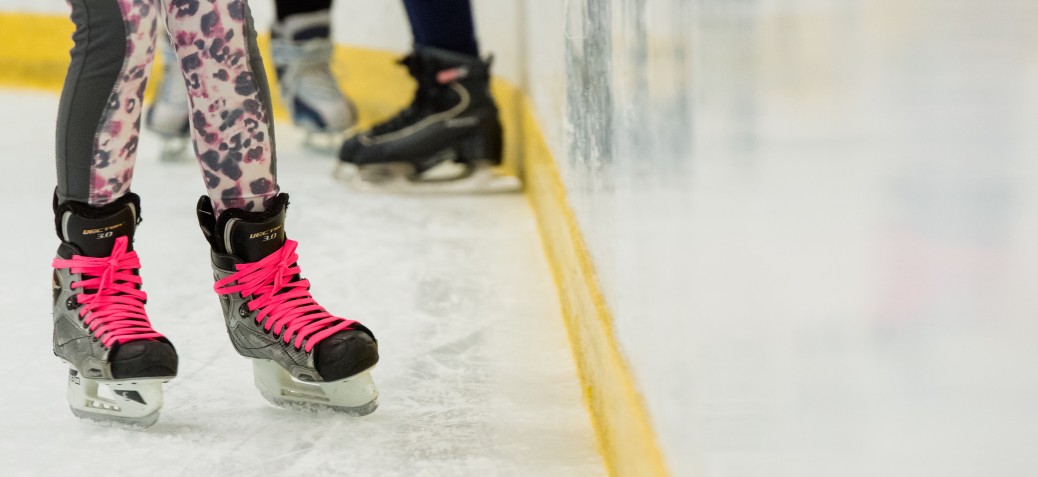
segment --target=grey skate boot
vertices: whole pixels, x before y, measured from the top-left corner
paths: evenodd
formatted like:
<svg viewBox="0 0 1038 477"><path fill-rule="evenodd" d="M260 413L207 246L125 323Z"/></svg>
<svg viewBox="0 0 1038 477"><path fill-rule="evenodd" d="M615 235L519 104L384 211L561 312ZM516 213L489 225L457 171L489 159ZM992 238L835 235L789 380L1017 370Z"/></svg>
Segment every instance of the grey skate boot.
<svg viewBox="0 0 1038 477"><path fill-rule="evenodd" d="M330 14L328 10L290 15L272 28L271 50L281 97L290 112L294 124L308 132L307 144L324 149L333 150L340 135L355 124L357 116L355 106L343 93L330 69L334 48L330 38ZM314 135L327 137L330 145L322 146L314 141Z"/></svg>
<svg viewBox="0 0 1038 477"><path fill-rule="evenodd" d="M255 384L265 398L277 406L309 409L324 408L355 415L367 415L377 408L377 393L370 371L379 360L377 343L371 331L359 323L330 314L313 299L309 292L309 282L301 277L295 241L286 239L284 224L288 201L288 194L279 194L267 212L257 213L234 209L223 210L215 219L210 198L202 196L197 208L200 226L211 247L212 266L230 340L239 354L253 359Z"/></svg>
<svg viewBox="0 0 1038 477"><path fill-rule="evenodd" d="M56 227L61 242L53 263L53 348L55 355L70 365L68 400L72 412L78 417L146 427L157 421L162 403L162 384L176 376L178 363L177 353L167 338L152 329L144 308L147 295L141 290L140 263L132 245L135 229L139 219L139 198L132 192L113 203L99 208L76 202L54 203Z"/></svg>
<svg viewBox="0 0 1038 477"><path fill-rule="evenodd" d="M163 73L154 102L147 111L144 119L145 127L149 130L161 136L163 141L160 159L166 161L175 161L188 158L185 152L190 141L189 108L188 95L179 64L179 60L172 46L167 39L163 47L164 64L162 69Z"/></svg>

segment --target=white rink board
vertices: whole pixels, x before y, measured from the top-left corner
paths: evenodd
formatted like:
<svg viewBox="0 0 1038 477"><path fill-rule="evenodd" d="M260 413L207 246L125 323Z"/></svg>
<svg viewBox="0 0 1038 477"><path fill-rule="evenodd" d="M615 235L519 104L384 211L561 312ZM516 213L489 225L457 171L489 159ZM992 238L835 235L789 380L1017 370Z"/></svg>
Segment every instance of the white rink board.
<svg viewBox="0 0 1038 477"><path fill-rule="evenodd" d="M53 127L58 97L40 92L0 91L6 114L0 122L0 156L10 172L0 200L7 205L7 222L18 226L4 235L0 258L6 269L0 280L5 350L0 370L5 382L0 398L0 476L106 474L130 468L142 475L350 475L354 476L525 475L605 475L583 402L553 287L527 199L520 195L475 198L415 198L350 193L330 177L333 160L302 149L300 136L283 124L278 133L280 184L293 196L286 229L300 244L300 262L318 300L329 309L368 324L379 337L382 360L373 373L381 392L381 408L367 418L301 413L270 407L252 386L252 364L235 353L226 336L208 262L207 247L194 220L193 207L204 186L196 163L159 163L157 137L144 134L133 189L142 195L142 224L136 241L153 324L172 339L181 356L179 376L166 387L166 405L159 423L145 432L107 428L75 419L68 410L65 395L67 369L51 352L49 264L57 245L50 203L54 180Z"/></svg>
<svg viewBox="0 0 1038 477"><path fill-rule="evenodd" d="M950 477L1038 475L1038 318L1038 2L1027 0L609 0L586 1L528 0L526 88L558 164L612 316L617 340L643 396L670 470L676 475L702 477Z"/></svg>

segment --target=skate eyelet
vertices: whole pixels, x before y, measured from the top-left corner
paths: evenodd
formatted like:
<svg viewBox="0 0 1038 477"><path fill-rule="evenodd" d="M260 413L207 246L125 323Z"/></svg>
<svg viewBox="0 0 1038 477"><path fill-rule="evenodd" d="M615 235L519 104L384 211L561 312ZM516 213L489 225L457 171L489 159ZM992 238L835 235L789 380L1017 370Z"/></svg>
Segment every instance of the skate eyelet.
<svg viewBox="0 0 1038 477"><path fill-rule="evenodd" d="M245 318L249 316L250 312L247 308L246 304L243 303L238 309L238 313L241 318Z"/></svg>
<svg viewBox="0 0 1038 477"><path fill-rule="evenodd" d="M78 300L77 302L76 297L77 295L71 295L66 301L66 306L69 310L73 310L79 307Z"/></svg>

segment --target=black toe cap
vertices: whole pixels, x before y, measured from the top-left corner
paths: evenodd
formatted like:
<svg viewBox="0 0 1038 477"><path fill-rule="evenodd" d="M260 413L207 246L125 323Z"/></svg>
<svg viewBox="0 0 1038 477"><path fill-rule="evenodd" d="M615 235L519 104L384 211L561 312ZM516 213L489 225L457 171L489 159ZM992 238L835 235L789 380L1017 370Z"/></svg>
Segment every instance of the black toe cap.
<svg viewBox="0 0 1038 477"><path fill-rule="evenodd" d="M379 359L377 342L366 328L359 327L342 331L331 336L320 342L315 349L315 363L317 371L326 382L337 381L357 374L375 365Z"/></svg>
<svg viewBox="0 0 1038 477"><path fill-rule="evenodd" d="M134 341L115 346L109 356L113 378L118 379L160 377L171 377L176 375L178 364L178 356L172 345L165 341Z"/></svg>
<svg viewBox="0 0 1038 477"><path fill-rule="evenodd" d="M341 161L354 164L358 163L360 152L365 148L359 141L357 135L345 141L342 145L339 152L339 157Z"/></svg>

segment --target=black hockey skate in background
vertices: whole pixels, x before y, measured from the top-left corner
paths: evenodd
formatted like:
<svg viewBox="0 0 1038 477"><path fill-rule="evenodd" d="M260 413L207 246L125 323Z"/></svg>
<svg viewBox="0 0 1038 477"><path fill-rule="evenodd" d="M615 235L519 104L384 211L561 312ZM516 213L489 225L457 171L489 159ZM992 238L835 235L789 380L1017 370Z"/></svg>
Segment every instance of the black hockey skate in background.
<svg viewBox="0 0 1038 477"><path fill-rule="evenodd" d="M348 139L342 146L339 156L343 163L354 167L354 184L380 189L401 190L409 189L454 192L470 192L516 190L519 182L513 177L506 186L498 178L491 177L490 170L502 163L503 135L497 106L491 95L489 86L491 61L440 49L417 46L415 51L401 60L417 83L412 103L392 118Z"/></svg>

